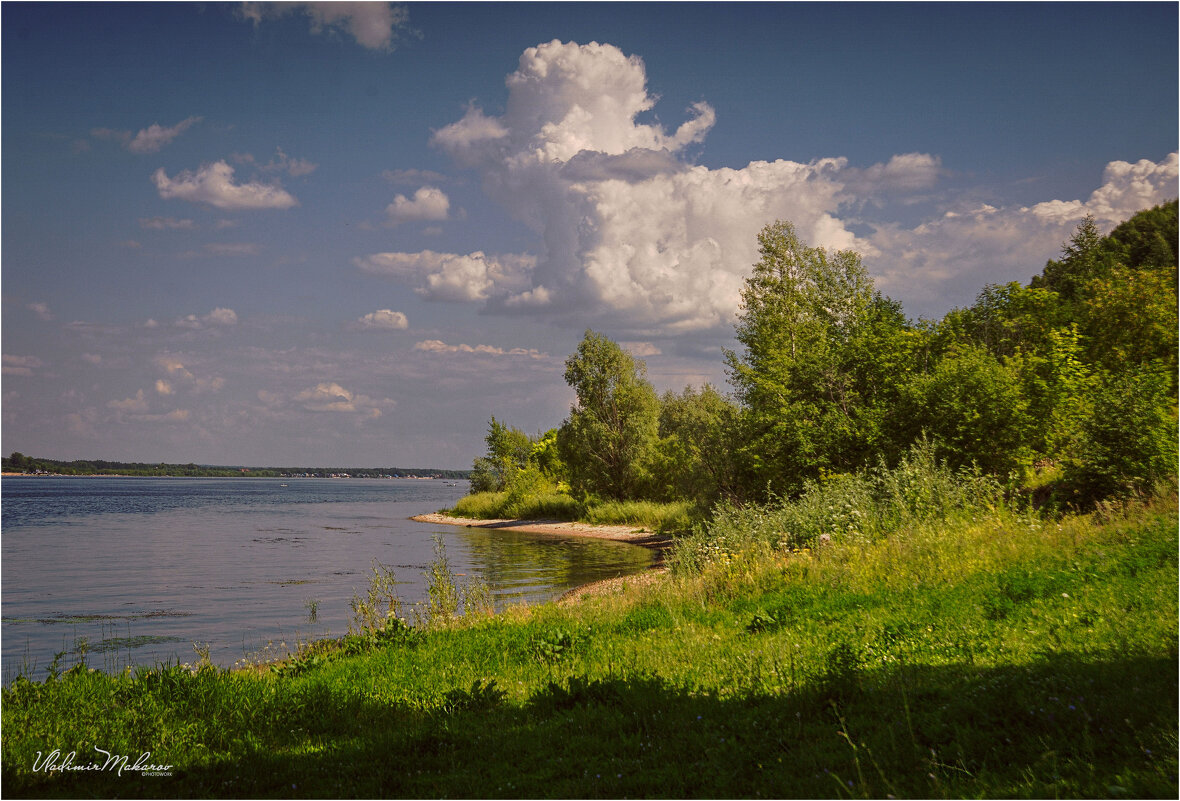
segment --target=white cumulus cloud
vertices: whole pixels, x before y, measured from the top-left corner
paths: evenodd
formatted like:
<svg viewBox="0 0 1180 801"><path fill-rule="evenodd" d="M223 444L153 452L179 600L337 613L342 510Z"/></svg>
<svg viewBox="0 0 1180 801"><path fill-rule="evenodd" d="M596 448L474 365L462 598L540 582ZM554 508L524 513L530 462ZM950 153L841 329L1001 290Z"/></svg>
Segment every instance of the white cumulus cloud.
<svg viewBox="0 0 1180 801"><path fill-rule="evenodd" d="M356 323L357 327L366 330L405 330L408 326L408 320L405 314L387 309L382 309L359 317Z"/></svg>
<svg viewBox="0 0 1180 801"><path fill-rule="evenodd" d="M374 419L381 416L383 406L388 407L393 406L393 401L387 399L379 401L362 394L353 393L335 382L322 382L312 387L298 392L294 397L295 402L307 411L357 414L364 419Z"/></svg>
<svg viewBox="0 0 1180 801"><path fill-rule="evenodd" d="M463 301L486 301L496 292L508 290L524 290L528 284L528 275L536 263L535 258L525 255L488 255L479 251L464 255L424 250L416 253L396 252L379 253L354 259L354 263L365 272L395 278L414 286L416 294L430 300Z"/></svg>
<svg viewBox="0 0 1180 801"><path fill-rule="evenodd" d="M448 196L438 188L427 185L418 189L410 199L400 193L386 209L386 213L391 224L419 221L439 221L448 219L450 204Z"/></svg>
<svg viewBox="0 0 1180 801"><path fill-rule="evenodd" d="M686 148L702 141L715 122L715 112L706 102L696 103L674 133L637 119L657 102L647 91L644 63L611 45L552 42L527 49L507 81L509 96L504 116L490 117L475 105L458 121L435 132L433 142L461 164L479 170L489 193L544 239L545 250L531 269L510 275L515 287L486 272L468 271L462 284L468 291L451 293L452 299L476 300L506 311L544 310L616 317L674 332L728 324L738 309L743 280L756 256L756 234L766 224L780 218L792 220L806 240L826 247L867 247L835 215L843 199L843 159L824 159L805 164L788 161L755 162L742 169L711 170L685 161ZM446 283L441 270L434 270L436 283ZM891 172L906 173L904 163Z"/></svg>
<svg viewBox="0 0 1180 801"><path fill-rule="evenodd" d="M170 179L162 167L151 176L162 199L182 199L192 202L209 204L217 208L232 210L285 209L298 205L298 200L279 186L252 182L234 184L234 168L223 160L201 166L197 171L183 171Z"/></svg>
<svg viewBox="0 0 1180 801"><path fill-rule="evenodd" d="M674 132L644 120L657 101L647 90L644 62L609 44L552 41L527 49L506 81L508 96L503 115L489 115L473 102L462 118L436 131L431 142L463 166L477 171L489 196L535 232L540 246L535 261L496 265L485 254L386 253L355 260L363 269L405 280L425 299L478 302L491 311L556 315L573 326L594 320L619 328L678 334L730 325L740 310L740 294L757 254L757 232L775 220L789 220L808 244L857 251L883 291L921 309L934 308L990 281L1027 280L1088 212L1110 225L1176 195L1176 155L1160 161L1110 162L1100 187L1086 200L1044 202L1027 208L941 205L932 218L913 228L860 216L886 199L927 200L947 170L937 154L905 152L868 167L850 165L845 157L820 158L804 163L783 159L712 169L692 163L692 146L704 141L717 116L709 103L697 102Z"/></svg>
<svg viewBox="0 0 1180 801"><path fill-rule="evenodd" d="M870 238L877 256L866 261L882 291L920 307L936 308L942 299L953 296L961 306L969 302L985 283L1026 282L1042 268L1046 259L1059 256L1060 249L1088 213L1105 233L1139 211L1167 201L1177 195L1178 167L1177 153L1170 154L1158 163L1146 159L1133 163L1114 160L1103 171L1102 184L1085 199L1051 200L1026 207L983 204L952 210L912 228L880 224Z"/></svg>

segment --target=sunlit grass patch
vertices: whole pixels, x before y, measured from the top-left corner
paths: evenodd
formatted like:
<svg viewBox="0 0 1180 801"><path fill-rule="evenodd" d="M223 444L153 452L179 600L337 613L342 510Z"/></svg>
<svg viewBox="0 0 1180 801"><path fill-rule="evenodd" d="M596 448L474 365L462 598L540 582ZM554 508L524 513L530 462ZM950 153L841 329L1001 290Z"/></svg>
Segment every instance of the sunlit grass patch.
<svg viewBox="0 0 1180 801"><path fill-rule="evenodd" d="M521 495L508 492L485 492L470 494L459 499L453 507L441 511L452 516L479 519L507 519L580 521L603 525L629 525L663 531L685 531L692 526L693 504L686 502L623 501L603 501L593 500L585 504L564 493L547 491Z"/></svg>

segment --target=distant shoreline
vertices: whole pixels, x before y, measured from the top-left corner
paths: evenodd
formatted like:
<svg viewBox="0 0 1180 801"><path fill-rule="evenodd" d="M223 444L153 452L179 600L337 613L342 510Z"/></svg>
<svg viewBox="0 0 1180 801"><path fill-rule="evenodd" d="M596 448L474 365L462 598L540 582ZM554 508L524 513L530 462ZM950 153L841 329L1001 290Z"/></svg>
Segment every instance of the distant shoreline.
<svg viewBox="0 0 1180 801"><path fill-rule="evenodd" d="M468 479L442 478L431 476L360 476L354 475L338 476L295 475L283 476L261 475L246 473L241 474L197 476L163 474L151 475L143 475L112 473L83 473L75 474L2 472L0 478L23 478L34 479L57 478L124 478L147 479L226 479L230 480L245 479L274 480L334 480L346 479L371 480L455 481L464 481Z"/></svg>

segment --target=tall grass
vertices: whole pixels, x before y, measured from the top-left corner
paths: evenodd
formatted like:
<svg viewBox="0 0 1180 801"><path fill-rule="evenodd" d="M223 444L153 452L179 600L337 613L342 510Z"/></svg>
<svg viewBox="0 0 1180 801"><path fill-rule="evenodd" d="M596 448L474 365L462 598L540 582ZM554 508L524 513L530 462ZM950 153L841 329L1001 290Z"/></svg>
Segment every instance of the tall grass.
<svg viewBox="0 0 1180 801"><path fill-rule="evenodd" d="M450 508L441 511L446 514L458 517L478 519L507 519L581 521L601 525L632 525L659 531L685 531L691 528L695 506L688 502L622 501L602 501L591 499L583 503L564 493L544 492L532 495L514 496L508 492L481 492L462 497Z"/></svg>
<svg viewBox="0 0 1180 801"><path fill-rule="evenodd" d="M1004 509L1002 489L994 480L975 471L953 469L935 457L933 444L923 440L915 444L895 467L880 466L853 474L831 476L820 482L809 482L798 498L765 505L741 506L726 502L717 507L709 524L695 528L693 535L678 542L672 563L683 569L698 570L711 560L747 551L768 552L813 549L822 544L880 540L904 530L912 535L931 526L941 528Z"/></svg>

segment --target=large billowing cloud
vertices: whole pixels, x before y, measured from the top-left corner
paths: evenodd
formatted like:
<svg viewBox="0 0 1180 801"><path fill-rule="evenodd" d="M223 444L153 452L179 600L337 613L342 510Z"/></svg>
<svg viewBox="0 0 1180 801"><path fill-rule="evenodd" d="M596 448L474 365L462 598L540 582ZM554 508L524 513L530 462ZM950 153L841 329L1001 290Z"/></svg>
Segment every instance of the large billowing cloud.
<svg viewBox="0 0 1180 801"><path fill-rule="evenodd" d="M710 169L689 163L687 153L704 139L716 119L712 107L701 101L688 110L688 119L673 132L638 119L656 103L647 90L643 61L606 44L581 45L554 41L524 51L517 70L508 77L509 98L504 116L492 118L473 105L462 119L437 131L432 140L459 163L480 171L488 193L539 234L545 245L535 267L501 282L485 272L467 299L485 301L491 308L607 315L672 332L729 324L738 308L744 277L757 257L756 235L762 226L779 218L792 220L806 240L829 247L873 250L835 216L842 200L844 160L754 162L742 169ZM857 180L927 185L938 164L931 156L899 157L874 174L857 174ZM442 283L442 269L428 275Z"/></svg>
<svg viewBox="0 0 1180 801"><path fill-rule="evenodd" d="M162 199L182 199L192 202L205 203L218 208L230 210L285 209L298 205L298 201L290 194L277 185L251 182L234 184L234 168L223 160L201 166L197 171L182 171L173 178L169 178L162 167L151 176Z"/></svg>
<svg viewBox="0 0 1180 801"><path fill-rule="evenodd" d="M661 336L730 325L739 311L743 283L757 257L757 233L776 219L792 221L803 240L826 248L857 250L884 290L907 303L936 304L963 293L961 284L1024 278L1057 249L1086 212L1111 223L1175 194L1175 155L1162 162L1110 163L1104 185L1086 201L1053 201L1028 208L959 210L912 228L870 219L883 202L928 194L946 172L938 156L922 153L901 153L880 164L856 167L840 156L809 161L754 161L743 167L712 169L692 163L692 155L714 125L715 113L705 101L693 104L686 121L672 132L640 116L654 108L642 60L609 45L551 42L527 49L506 82L509 93L503 116L490 116L473 103L461 119L435 132L432 141L462 166L478 171L487 194L537 233L539 246L535 260L471 254L381 253L355 260L362 269L407 281L426 299L479 302L492 311L557 315L575 326L589 321Z"/></svg>

